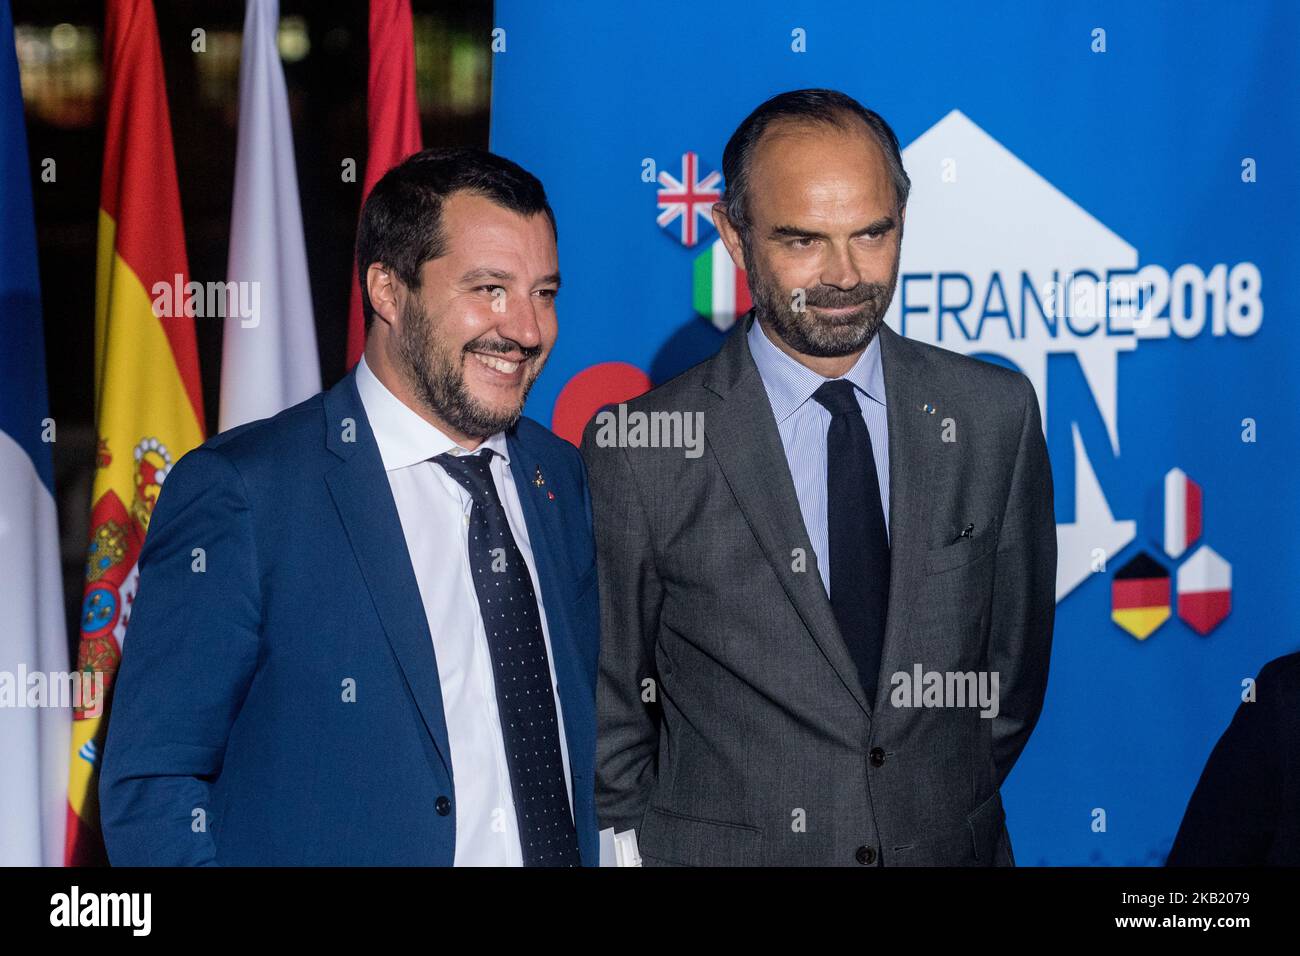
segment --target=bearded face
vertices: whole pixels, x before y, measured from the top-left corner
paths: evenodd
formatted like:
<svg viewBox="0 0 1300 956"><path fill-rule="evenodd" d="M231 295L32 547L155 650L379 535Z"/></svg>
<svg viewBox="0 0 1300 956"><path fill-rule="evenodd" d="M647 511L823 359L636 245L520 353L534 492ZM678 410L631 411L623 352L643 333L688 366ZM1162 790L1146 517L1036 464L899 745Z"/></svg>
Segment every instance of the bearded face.
<svg viewBox="0 0 1300 956"><path fill-rule="evenodd" d="M440 227L446 238L445 253L422 263L418 282L403 285L396 299L396 320L388 323L384 350L414 404L456 440L482 440L517 423L530 390L557 339L556 295L560 284L554 232L546 215L523 216L474 193L458 192L443 202Z"/></svg>
<svg viewBox="0 0 1300 956"><path fill-rule="evenodd" d="M883 322L896 288L898 260L896 255L889 279L883 282L863 281L848 289L819 284L807 289L783 288L780 279L761 258L755 256L752 251L746 251L746 262L751 264L748 279L756 314L763 324L791 348L804 355L820 357L838 357L855 355L867 347Z"/></svg>
<svg viewBox="0 0 1300 956"><path fill-rule="evenodd" d="M465 436L480 440L512 427L520 418L528 394L544 363L541 346L524 347L490 333L460 345L439 334L438 327L414 295L407 299L397 340L397 350L410 387L426 407L447 424ZM497 378L502 381L481 385L467 380L467 367L477 376Z"/></svg>
<svg viewBox="0 0 1300 956"><path fill-rule="evenodd" d="M848 117L842 125L789 120L778 121L765 130L750 157L740 222L731 222L722 206L715 208L714 219L733 258L744 262L757 317L785 351L829 378L844 374L880 328L896 288L904 213L885 152L866 127Z"/></svg>

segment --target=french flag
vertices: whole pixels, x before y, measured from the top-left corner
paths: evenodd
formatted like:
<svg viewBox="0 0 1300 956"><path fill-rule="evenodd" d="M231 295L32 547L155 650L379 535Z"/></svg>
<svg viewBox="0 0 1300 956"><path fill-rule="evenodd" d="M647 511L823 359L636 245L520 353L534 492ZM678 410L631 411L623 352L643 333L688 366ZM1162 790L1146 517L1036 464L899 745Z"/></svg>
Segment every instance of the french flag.
<svg viewBox="0 0 1300 956"><path fill-rule="evenodd" d="M23 704L48 702L27 700L28 680L17 683L20 674L64 675L69 669L69 646L64 613L51 444L58 436L49 414L31 183L13 26L9 3L0 3L0 183L0 294L0 484L0 672L16 683L12 688ZM0 866L63 865L71 708L49 706L23 706L14 701L0 708Z"/></svg>

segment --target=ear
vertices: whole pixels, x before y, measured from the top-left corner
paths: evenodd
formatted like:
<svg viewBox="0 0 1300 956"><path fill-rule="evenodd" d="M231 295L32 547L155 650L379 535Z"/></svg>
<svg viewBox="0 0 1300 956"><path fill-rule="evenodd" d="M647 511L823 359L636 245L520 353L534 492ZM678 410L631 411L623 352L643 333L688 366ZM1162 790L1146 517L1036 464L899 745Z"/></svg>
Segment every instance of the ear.
<svg viewBox="0 0 1300 956"><path fill-rule="evenodd" d="M398 298L398 290L400 282L388 267L376 262L369 265L366 274L366 286L368 295L377 320L382 320L391 326L395 324L400 313Z"/></svg>
<svg viewBox="0 0 1300 956"><path fill-rule="evenodd" d="M717 230L734 264L741 270L748 271L744 258L743 248L738 231L727 216L724 204L716 202L711 209L711 216Z"/></svg>

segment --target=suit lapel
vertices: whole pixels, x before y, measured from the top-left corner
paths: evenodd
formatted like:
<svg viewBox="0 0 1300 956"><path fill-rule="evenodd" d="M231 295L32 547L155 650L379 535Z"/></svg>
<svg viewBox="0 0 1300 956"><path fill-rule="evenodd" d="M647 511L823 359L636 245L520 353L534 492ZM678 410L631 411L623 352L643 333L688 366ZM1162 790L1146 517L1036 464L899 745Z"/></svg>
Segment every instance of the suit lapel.
<svg viewBox="0 0 1300 956"><path fill-rule="evenodd" d="M764 385L747 347L748 322L739 324L712 363L705 386L713 395L705 416L705 432L708 443L738 503L785 592L826 659L865 712L870 713L856 667L841 636L819 574L815 571L813 549L802 519L794 484ZM793 570L795 548L799 548L809 561L804 571Z"/></svg>
<svg viewBox="0 0 1300 956"><path fill-rule="evenodd" d="M436 660L424 608L395 503L371 428L356 388L354 371L325 395L327 446L343 460L325 475L326 480L386 636L427 729L439 753L449 781L452 777L450 751ZM344 428L351 421L353 441L345 440Z"/></svg>
<svg viewBox="0 0 1300 956"><path fill-rule="evenodd" d="M549 479L543 474L544 485L536 485L536 476L543 471L541 461L525 443L520 440L515 429L506 434L510 458L510 470L522 508L535 561L538 565L538 576L542 576L542 566L546 565L548 576L556 560L566 560L566 553L561 540L562 531L558 500L547 499L547 491L555 491L554 476Z"/></svg>
<svg viewBox="0 0 1300 956"><path fill-rule="evenodd" d="M932 499L936 468L940 460L938 443L945 396L933 391L932 376L926 375L925 360L908 340L883 323L880 329L882 370L884 374L889 441L891 569L888 610L877 701L886 700L891 687L885 668L898 657L906 641L907 627L915 602L911 599L922 583L929 533L930 515L927 505ZM940 408L934 415L925 410L926 403Z"/></svg>

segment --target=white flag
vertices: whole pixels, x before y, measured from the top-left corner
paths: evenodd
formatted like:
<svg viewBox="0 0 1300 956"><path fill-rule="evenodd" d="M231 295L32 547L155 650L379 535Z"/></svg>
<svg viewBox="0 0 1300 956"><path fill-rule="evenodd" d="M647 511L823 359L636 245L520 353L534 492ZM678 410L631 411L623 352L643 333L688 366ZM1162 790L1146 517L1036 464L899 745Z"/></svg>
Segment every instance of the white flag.
<svg viewBox="0 0 1300 956"><path fill-rule="evenodd" d="M320 391L320 375L286 88L277 46L279 0L248 0L242 42L238 139L229 256L219 420L220 431L272 415Z"/></svg>
<svg viewBox="0 0 1300 956"><path fill-rule="evenodd" d="M69 648L63 604L55 501L47 482L28 452L0 429L0 601L5 621L0 633L0 866L62 866L64 859L65 827L68 815L68 758L71 722L71 686L76 677L69 673ZM38 451L49 462L48 447Z"/></svg>

